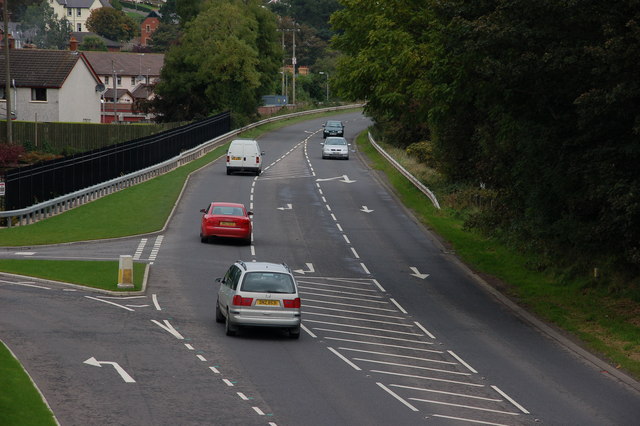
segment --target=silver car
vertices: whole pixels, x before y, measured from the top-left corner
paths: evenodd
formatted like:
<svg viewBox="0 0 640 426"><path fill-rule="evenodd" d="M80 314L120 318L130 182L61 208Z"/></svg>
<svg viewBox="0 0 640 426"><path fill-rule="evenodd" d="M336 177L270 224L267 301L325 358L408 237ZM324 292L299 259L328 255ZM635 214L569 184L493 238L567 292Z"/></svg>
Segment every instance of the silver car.
<svg viewBox="0 0 640 426"><path fill-rule="evenodd" d="M264 262L249 262L237 261L229 268L224 276L215 280L220 283L215 313L216 321L220 323L224 322L226 335L235 335L240 326L258 326L287 328L292 339L300 337L301 311L301 301L299 296L296 282L290 269L286 264L280 264Z"/></svg>
<svg viewBox="0 0 640 426"><path fill-rule="evenodd" d="M322 159L331 158L336 158L349 159L349 145L346 139L342 137L327 137L322 145Z"/></svg>

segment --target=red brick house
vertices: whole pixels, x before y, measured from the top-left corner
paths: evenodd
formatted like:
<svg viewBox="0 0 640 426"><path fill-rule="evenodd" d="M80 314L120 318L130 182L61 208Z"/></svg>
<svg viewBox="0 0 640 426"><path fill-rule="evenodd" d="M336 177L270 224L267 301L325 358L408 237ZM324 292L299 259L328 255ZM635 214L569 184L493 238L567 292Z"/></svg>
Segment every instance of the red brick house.
<svg viewBox="0 0 640 426"><path fill-rule="evenodd" d="M140 44L143 46L147 46L148 42L160 23L160 16L158 12L152 10L143 21L140 28L141 30Z"/></svg>

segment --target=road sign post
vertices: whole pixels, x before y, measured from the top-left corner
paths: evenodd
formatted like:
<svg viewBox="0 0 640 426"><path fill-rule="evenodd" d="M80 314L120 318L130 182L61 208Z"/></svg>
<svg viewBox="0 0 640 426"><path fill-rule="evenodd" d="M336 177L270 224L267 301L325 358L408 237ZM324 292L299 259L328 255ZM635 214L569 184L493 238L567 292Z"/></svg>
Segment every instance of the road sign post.
<svg viewBox="0 0 640 426"><path fill-rule="evenodd" d="M131 255L120 255L119 262L118 282L117 287L120 289L129 289L134 287L133 280L133 260Z"/></svg>

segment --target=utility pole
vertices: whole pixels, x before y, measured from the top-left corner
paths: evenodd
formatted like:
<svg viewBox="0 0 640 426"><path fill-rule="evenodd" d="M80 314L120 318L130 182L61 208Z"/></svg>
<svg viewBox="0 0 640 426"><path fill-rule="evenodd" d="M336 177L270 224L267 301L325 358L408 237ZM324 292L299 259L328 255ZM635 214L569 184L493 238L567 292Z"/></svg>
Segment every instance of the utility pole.
<svg viewBox="0 0 640 426"><path fill-rule="evenodd" d="M8 0L3 0L3 9L4 31L4 37L5 71L5 75L6 79L5 84L6 114L6 135L8 144L12 144L12 134L11 99L11 80L10 76L9 43L8 13Z"/></svg>
<svg viewBox="0 0 640 426"><path fill-rule="evenodd" d="M296 44L295 39L296 32L298 31L296 27L296 23L294 22L293 34L292 53L293 80L292 81L292 103L295 108L296 102L296 67L297 59L295 55Z"/></svg>
<svg viewBox="0 0 640 426"><path fill-rule="evenodd" d="M117 76L114 63L114 60L112 60L113 80L113 117L114 115L113 123L117 123L117 113L116 109L117 95Z"/></svg>

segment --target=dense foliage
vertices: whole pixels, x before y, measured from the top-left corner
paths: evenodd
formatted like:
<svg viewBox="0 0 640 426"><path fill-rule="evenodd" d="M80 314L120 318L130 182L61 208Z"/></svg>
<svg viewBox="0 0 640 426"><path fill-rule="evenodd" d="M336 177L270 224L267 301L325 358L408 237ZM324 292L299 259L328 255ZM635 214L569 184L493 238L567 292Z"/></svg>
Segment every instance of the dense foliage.
<svg viewBox="0 0 640 426"><path fill-rule="evenodd" d="M383 4L362 0L340 0L345 7L331 18L337 32L333 45L347 55L340 61L337 83L345 97L368 100L367 110L399 147L423 140L431 140L437 168L452 181L480 185L497 194L497 203L469 222L488 230L517 237L539 251L594 266L606 261L622 270L637 272L640 267L640 85L637 78L640 73L640 1L622 0L613 3L588 0L475 0L424 1L388 0Z"/></svg>
<svg viewBox="0 0 640 426"><path fill-rule="evenodd" d="M139 34L139 28L137 23L123 12L112 8L103 8L93 9L87 20L86 25L89 30L98 34L108 39L116 41L127 41Z"/></svg>
<svg viewBox="0 0 640 426"><path fill-rule="evenodd" d="M26 41L33 44L37 47L43 49L64 49L68 48L69 34L72 30L71 25L65 18L58 19L53 10L54 9L44 0L38 3L34 3L25 8L21 13L21 22L18 27L25 35Z"/></svg>
<svg viewBox="0 0 640 426"><path fill-rule="evenodd" d="M200 6L200 13L185 25L184 33L178 44L167 52L160 82L156 87L157 96L150 107L159 114L162 121L183 121L211 115L231 109L235 125L241 125L255 117L262 96L273 92L281 58L276 27L276 18L271 12L264 8L259 0L208 0Z"/></svg>

